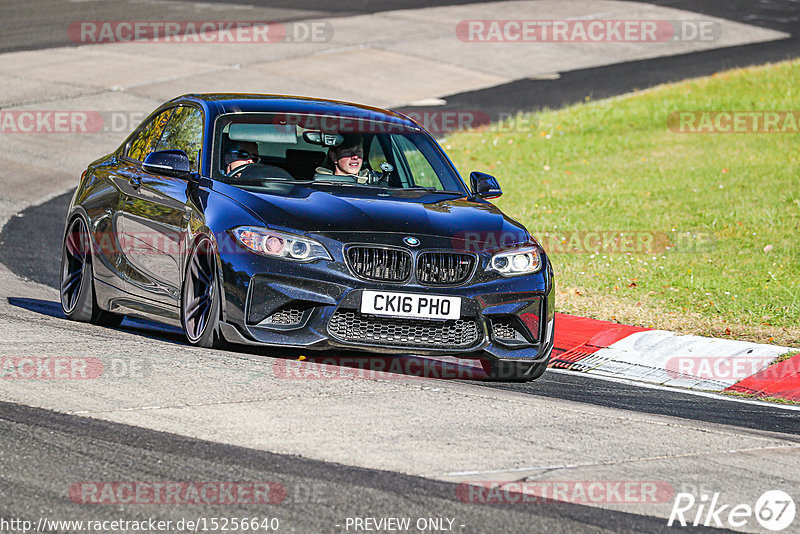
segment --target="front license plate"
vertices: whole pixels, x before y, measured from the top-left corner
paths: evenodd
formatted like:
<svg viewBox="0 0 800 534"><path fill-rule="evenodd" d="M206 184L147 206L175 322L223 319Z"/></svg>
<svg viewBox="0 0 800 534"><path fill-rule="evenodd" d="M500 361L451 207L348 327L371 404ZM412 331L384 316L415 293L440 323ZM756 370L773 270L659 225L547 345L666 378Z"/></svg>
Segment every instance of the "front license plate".
<svg viewBox="0 0 800 534"><path fill-rule="evenodd" d="M361 307L361 313L399 317L433 319L459 319L461 310L461 297L426 295L365 290L362 294Z"/></svg>

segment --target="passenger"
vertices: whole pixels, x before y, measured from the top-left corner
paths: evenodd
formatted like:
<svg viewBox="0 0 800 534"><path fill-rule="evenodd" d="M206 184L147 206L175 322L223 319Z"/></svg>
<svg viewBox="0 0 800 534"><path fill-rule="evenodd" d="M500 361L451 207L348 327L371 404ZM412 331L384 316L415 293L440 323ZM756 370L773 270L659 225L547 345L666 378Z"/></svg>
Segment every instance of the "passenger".
<svg viewBox="0 0 800 534"><path fill-rule="evenodd" d="M319 167L314 171L319 175L335 175L342 176L346 175L355 177L358 183L368 183L370 180L370 174L368 169L363 166L364 159L363 139L360 134L344 134L344 140L339 146L330 148L326 157L325 165Z"/></svg>

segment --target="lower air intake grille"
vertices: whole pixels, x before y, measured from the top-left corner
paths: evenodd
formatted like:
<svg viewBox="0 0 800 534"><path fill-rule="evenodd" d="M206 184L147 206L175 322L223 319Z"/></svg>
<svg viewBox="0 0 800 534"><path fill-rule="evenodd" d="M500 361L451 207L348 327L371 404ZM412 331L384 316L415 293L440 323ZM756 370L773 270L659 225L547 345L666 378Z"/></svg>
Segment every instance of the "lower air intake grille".
<svg viewBox="0 0 800 534"><path fill-rule="evenodd" d="M294 325L299 324L302 320L303 314L303 310L296 308L290 308L282 308L265 318L260 324L265 325Z"/></svg>
<svg viewBox="0 0 800 534"><path fill-rule="evenodd" d="M400 347L439 348L461 349L468 348L476 344L479 338L479 324L474 320L463 319L440 322L414 319L385 318L362 314L356 311L347 311L339 310L334 313L329 323L329 330L332 335L343 341L365 344L396 345Z"/></svg>
<svg viewBox="0 0 800 534"><path fill-rule="evenodd" d="M494 318L492 321L493 338L503 340L525 341L525 339L520 332L516 329L512 320L507 318Z"/></svg>

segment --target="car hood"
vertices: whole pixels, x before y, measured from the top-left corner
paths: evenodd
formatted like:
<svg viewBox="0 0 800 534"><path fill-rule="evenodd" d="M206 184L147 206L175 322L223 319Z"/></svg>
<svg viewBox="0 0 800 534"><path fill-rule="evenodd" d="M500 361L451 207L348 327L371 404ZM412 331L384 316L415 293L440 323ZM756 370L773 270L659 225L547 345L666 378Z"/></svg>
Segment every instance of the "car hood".
<svg viewBox="0 0 800 534"><path fill-rule="evenodd" d="M405 233L508 243L521 243L530 240L529 234L521 224L507 216L495 206L485 201L472 201L460 194L433 193L419 190L389 190L370 187L334 186L308 186L273 182L264 187L245 189L220 183L220 191L238 201L264 221L271 228L297 232L326 234L336 232Z"/></svg>

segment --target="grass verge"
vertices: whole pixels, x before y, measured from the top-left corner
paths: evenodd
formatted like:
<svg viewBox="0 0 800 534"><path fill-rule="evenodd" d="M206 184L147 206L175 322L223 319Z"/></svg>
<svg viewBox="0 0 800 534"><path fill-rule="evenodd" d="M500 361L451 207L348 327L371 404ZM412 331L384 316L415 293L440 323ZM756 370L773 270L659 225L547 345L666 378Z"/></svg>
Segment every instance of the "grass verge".
<svg viewBox="0 0 800 534"><path fill-rule="evenodd" d="M497 206L527 226L549 252L557 271L558 311L624 323L718 337L731 337L800 347L800 133L676 133L667 126L670 113L682 111L800 111L800 61L793 61L730 71L602 101L593 101L472 131L451 134L442 142L464 176L474 169L496 174L505 192Z"/></svg>
<svg viewBox="0 0 800 534"><path fill-rule="evenodd" d="M723 391L720 393L731 396L768 402L772 402L780 404L800 406L800 402L798 402L788 399L780 397L766 396L762 396L755 394L747 394L739 392L731 391Z"/></svg>

